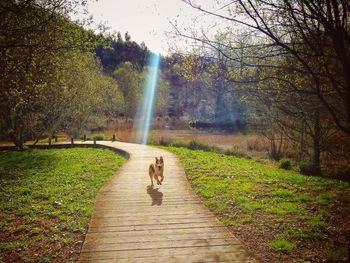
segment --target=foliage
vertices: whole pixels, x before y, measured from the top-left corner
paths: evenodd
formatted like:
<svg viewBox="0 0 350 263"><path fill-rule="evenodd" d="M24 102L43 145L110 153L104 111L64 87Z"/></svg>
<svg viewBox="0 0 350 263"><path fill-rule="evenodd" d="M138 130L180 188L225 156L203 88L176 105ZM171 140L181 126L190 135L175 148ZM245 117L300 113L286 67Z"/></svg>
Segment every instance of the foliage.
<svg viewBox="0 0 350 263"><path fill-rule="evenodd" d="M1 139L11 139L18 148L22 148L25 140L39 140L44 134L51 137L59 131L63 131L71 137L78 137L87 129L98 130L106 126L106 121L125 114L130 108L135 107L132 99L139 96L139 92L126 94L131 89L123 83L103 74L102 67L93 53L97 46L106 46L108 41L103 35L97 35L92 31L83 29L83 25L68 19L70 13L75 11L81 5L85 5L85 1L70 0L60 1L5 1L0 10L2 17L1 23L0 54L0 95L3 100L0 106L0 119ZM121 48L131 55L136 55L133 50L142 50L146 55L147 49L144 45L141 49L136 43L130 41L130 36L126 34L126 39L122 44ZM142 57L139 63L134 63L142 68ZM129 68L125 74L134 75ZM125 60L129 58L123 55Z"/></svg>
<svg viewBox="0 0 350 263"><path fill-rule="evenodd" d="M107 137L103 134L95 134L93 137L93 139L102 141L105 140L109 140L111 139Z"/></svg>
<svg viewBox="0 0 350 263"><path fill-rule="evenodd" d="M54 96L47 96L48 102L48 107L52 107L53 102L57 104L53 109L55 114L55 120L60 120L60 122L53 126L65 131L72 137L78 137L82 132L85 129L95 122L95 116L101 113L101 105L107 96L102 92L110 87L108 79L102 76L99 66L91 54L83 54L68 54L64 61L64 68L61 69L64 70L57 81L63 82L63 90L55 89L60 92ZM121 107L122 102L118 101L115 107ZM114 96L118 96L117 92Z"/></svg>
<svg viewBox="0 0 350 263"><path fill-rule="evenodd" d="M79 1L5 1L0 10L2 17L1 21L2 35L0 39L0 72L1 80L0 95L3 100L0 106L0 130L15 143L20 149L23 145L23 141L29 137L38 137L45 132L54 133L68 114L72 123L85 122L86 117L84 116L91 98L91 86L88 87L94 66L93 58L87 53L94 47L97 38L89 31L84 30L81 26L70 21L66 18L71 11L71 7L79 5ZM85 92L80 86L86 86Z"/></svg>
<svg viewBox="0 0 350 263"><path fill-rule="evenodd" d="M113 77L118 83L124 98L127 103L127 107L124 112L131 116L132 116L136 113L138 105L142 95L142 87L141 82L140 73L136 70L131 62L125 62L118 66L113 73Z"/></svg>
<svg viewBox="0 0 350 263"><path fill-rule="evenodd" d="M6 262L29 261L38 261L46 259L46 261L75 261L80 251L81 243L84 239L92 212L95 196L99 190L126 160L122 157L108 150L81 148L71 149L27 150L18 152L16 151L1 153L0 164L0 183L1 187L0 200L0 223L2 230L2 236L0 242L0 261Z"/></svg>
<svg viewBox="0 0 350 263"><path fill-rule="evenodd" d="M100 72L99 73L100 76L96 76L101 80L98 86L98 92L97 96L99 99L98 105L95 105L95 111L96 109L104 120L107 118L107 120L114 119L118 118L120 115L124 114L128 103L125 99L124 95L117 80L111 77L105 75Z"/></svg>
<svg viewBox="0 0 350 263"><path fill-rule="evenodd" d="M211 210L227 225L234 225L233 230L239 237L242 233L243 242L255 244L256 240L252 237L251 232L259 236L259 240L271 254L270 242L274 241L276 236L293 243L294 249L302 251L309 246L317 243L316 247L326 247L335 238L343 237L345 240L347 229L339 226L338 219L338 213L342 211L341 217L344 222L348 220L350 208L347 201L350 197L350 185L345 182L314 176L306 176L294 171L290 171L267 166L254 161L213 152L189 150L185 148L165 147L170 151L177 155L184 167L188 178L195 190L203 199L204 204ZM291 250L291 246L284 242L276 242L276 248ZM316 249L311 253L316 253L318 257L323 257L322 251ZM338 248L346 248L347 244L345 242L338 244ZM295 257L291 253L289 257ZM281 262L282 258L275 262ZM249 227L245 227L248 223ZM296 258L300 260L304 258Z"/></svg>
<svg viewBox="0 0 350 263"><path fill-rule="evenodd" d="M290 160L286 158L282 158L279 162L279 167L286 170L290 170L292 166L291 167L291 162Z"/></svg>
<svg viewBox="0 0 350 263"><path fill-rule="evenodd" d="M103 36L104 43L98 46L95 51L97 56L100 60L102 64L104 71L110 74L114 72L117 67L126 62L131 62L136 68L140 72L143 70L147 62L149 52L145 44L143 43L140 45L133 41L132 42L129 33L125 33L124 40L120 33L116 35Z"/></svg>
<svg viewBox="0 0 350 263"><path fill-rule="evenodd" d="M209 151L211 150L210 146L207 145L197 141L193 140L191 141L190 141L187 147L189 148L187 149L194 150L200 150Z"/></svg>

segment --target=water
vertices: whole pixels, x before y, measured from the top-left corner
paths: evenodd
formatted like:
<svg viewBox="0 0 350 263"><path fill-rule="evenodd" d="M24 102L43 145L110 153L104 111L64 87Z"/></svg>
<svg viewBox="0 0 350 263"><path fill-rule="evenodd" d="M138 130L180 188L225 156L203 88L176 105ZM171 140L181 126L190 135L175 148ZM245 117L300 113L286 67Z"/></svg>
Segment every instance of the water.
<svg viewBox="0 0 350 263"><path fill-rule="evenodd" d="M158 75L160 63L160 58L159 54L151 53L148 64L149 68L148 76L147 77L144 88L143 100L142 100L135 117L135 123L133 128L134 140L135 142L143 144L147 144L149 133L151 126L153 115L157 85Z"/></svg>

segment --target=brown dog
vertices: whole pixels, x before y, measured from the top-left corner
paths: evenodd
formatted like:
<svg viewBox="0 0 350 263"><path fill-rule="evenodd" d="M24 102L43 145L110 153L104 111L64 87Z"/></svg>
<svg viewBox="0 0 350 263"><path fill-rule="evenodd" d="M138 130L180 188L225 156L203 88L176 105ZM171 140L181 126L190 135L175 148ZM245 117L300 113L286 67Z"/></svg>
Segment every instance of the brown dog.
<svg viewBox="0 0 350 263"><path fill-rule="evenodd" d="M164 174L163 176L164 168L164 161L162 156L160 156L159 160L158 157L155 157L155 162L154 164L150 164L149 169L149 175L151 180L151 184L153 187L153 179L155 179L156 180L158 185L162 185L161 184L164 179ZM159 179L160 176L160 181Z"/></svg>

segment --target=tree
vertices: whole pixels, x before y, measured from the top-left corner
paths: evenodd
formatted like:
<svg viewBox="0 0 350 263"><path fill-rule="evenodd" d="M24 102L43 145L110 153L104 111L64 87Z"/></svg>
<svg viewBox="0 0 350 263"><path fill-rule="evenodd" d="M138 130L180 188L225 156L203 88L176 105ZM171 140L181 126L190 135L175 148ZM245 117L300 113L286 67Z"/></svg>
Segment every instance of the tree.
<svg viewBox="0 0 350 263"><path fill-rule="evenodd" d="M113 73L113 78L117 81L123 95L124 99L126 103L125 114L126 116L133 117L135 114L141 98L143 90L142 91L141 75L135 68L131 62L125 62L118 66Z"/></svg>
<svg viewBox="0 0 350 263"><path fill-rule="evenodd" d="M147 58L149 53L148 49L144 43L139 44L131 40L131 36L126 32L124 41L120 33L118 33L117 36L112 35L108 36L101 36L103 39L103 44L99 45L96 49L96 54L100 59L103 67L106 73L112 74L116 68L124 62L128 61L132 63L138 71L142 71L147 62Z"/></svg>
<svg viewBox="0 0 350 263"><path fill-rule="evenodd" d="M125 114L126 104L123 94L117 81L109 76L105 76L101 74L100 78L102 90L100 92L102 97L99 105L104 116L109 120L118 118L121 114Z"/></svg>
<svg viewBox="0 0 350 263"><path fill-rule="evenodd" d="M12 140L18 148L22 148L24 140L41 133L43 128L54 123L56 118L53 109L60 100L53 100L54 95L59 96L65 87L61 76L65 70L63 70L67 54L72 55L74 50L86 51L93 47L92 36L91 32L83 30L81 26L71 22L66 18L72 6L76 6L79 2L66 0L67 1L3 1L0 5L1 20L0 25L1 29L0 46L0 93L1 101L0 106L1 132Z"/></svg>

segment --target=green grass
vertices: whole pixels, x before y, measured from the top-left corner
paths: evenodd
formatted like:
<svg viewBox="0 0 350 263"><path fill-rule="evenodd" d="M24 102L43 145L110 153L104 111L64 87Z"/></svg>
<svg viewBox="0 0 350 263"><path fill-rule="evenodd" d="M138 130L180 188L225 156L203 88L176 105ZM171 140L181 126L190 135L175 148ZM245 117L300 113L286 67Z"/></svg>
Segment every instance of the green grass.
<svg viewBox="0 0 350 263"><path fill-rule="evenodd" d="M290 252L294 249L295 245L292 243L286 240L282 239L276 239L278 240L273 240L273 241L269 243L269 247L273 250L283 252Z"/></svg>
<svg viewBox="0 0 350 263"><path fill-rule="evenodd" d="M248 226L254 228L255 231L261 231L262 237L266 236L265 248L273 253L287 252L298 248L299 244L308 243L312 244L315 238L326 240L331 237L331 233L328 232L332 210L336 205L347 209L350 198L350 184L342 181L313 176L306 176L294 171L272 167L250 160L208 151L193 150L168 146L164 148L176 154L184 167L188 178L197 193L202 197L204 202L212 211L216 213L225 225L240 229ZM269 232L264 232L264 226L268 228ZM317 253L322 254L321 250L315 249ZM347 213L348 218L343 221L350 220L350 216ZM280 239L274 240L277 235ZM342 233L345 238L346 233Z"/></svg>
<svg viewBox="0 0 350 263"><path fill-rule="evenodd" d="M83 240L93 208L94 199L98 191L127 159L109 150L85 148L74 148L72 149L28 150L19 152L13 151L0 154L0 226L2 234L0 236L0 261L6 259L6 255L16 254L18 258L11 260L26 261L52 261L60 258L65 261L70 260L70 256L77 254L71 253L67 256L64 252L69 246L76 247ZM37 254L32 252L38 250Z"/></svg>

